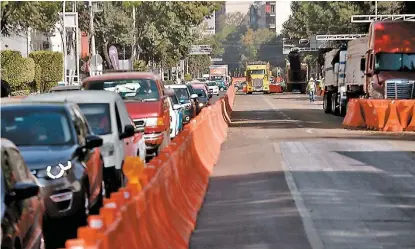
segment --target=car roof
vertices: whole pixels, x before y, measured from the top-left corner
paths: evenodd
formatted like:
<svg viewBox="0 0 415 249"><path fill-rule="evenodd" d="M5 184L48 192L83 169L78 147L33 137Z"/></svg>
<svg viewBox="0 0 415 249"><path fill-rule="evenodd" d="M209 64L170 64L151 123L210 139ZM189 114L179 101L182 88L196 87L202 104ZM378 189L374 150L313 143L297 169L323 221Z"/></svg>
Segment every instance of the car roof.
<svg viewBox="0 0 415 249"><path fill-rule="evenodd" d="M81 82L83 83L97 81L109 80L130 79L138 79L136 78L142 79L146 79L159 80L159 77L153 73L149 72L117 72L115 73L110 73L99 75L94 76L90 76L86 78Z"/></svg>
<svg viewBox="0 0 415 249"><path fill-rule="evenodd" d="M39 107L48 110L64 109L69 108L74 104L61 101L49 101L45 102L35 101L26 101L26 99L25 99L18 102L2 103L1 108L4 109L13 109L18 108L18 109L22 108L29 109L38 109Z"/></svg>
<svg viewBox="0 0 415 249"><path fill-rule="evenodd" d="M198 84L200 83L196 84L192 84L193 88L198 89L205 89L205 85L203 84Z"/></svg>
<svg viewBox="0 0 415 249"><path fill-rule="evenodd" d="M66 91L49 93L31 96L25 99L27 101L41 101L39 102L48 101L59 101L79 103L112 103L118 100L122 100L119 94L111 91L99 90L85 90L83 91Z"/></svg>
<svg viewBox="0 0 415 249"><path fill-rule="evenodd" d="M173 85L166 85L166 87L175 88L187 88L187 85L183 84L175 84Z"/></svg>
<svg viewBox="0 0 415 249"><path fill-rule="evenodd" d="M79 89L80 91L81 87L82 86L74 85L70 85L68 86L57 86L53 87L48 91L58 90L56 91L63 90L74 90Z"/></svg>

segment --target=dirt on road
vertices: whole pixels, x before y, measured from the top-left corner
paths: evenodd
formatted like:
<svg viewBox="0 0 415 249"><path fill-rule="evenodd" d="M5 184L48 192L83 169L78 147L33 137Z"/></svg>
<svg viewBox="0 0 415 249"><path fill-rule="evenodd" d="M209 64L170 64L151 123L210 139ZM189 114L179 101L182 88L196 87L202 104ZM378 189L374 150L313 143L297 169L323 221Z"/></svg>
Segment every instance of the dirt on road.
<svg viewBox="0 0 415 249"><path fill-rule="evenodd" d="M222 147L221 156L212 176L205 202L199 216L196 230L191 239L191 249L216 249L233 248L243 249L288 248L292 249L325 248L341 249L346 248L415 248L415 183L415 134L407 133L394 134L368 131L352 131L341 128L342 118L323 113L321 99L310 104L306 96L298 94L248 95L239 94L236 98L232 121L227 140Z"/></svg>

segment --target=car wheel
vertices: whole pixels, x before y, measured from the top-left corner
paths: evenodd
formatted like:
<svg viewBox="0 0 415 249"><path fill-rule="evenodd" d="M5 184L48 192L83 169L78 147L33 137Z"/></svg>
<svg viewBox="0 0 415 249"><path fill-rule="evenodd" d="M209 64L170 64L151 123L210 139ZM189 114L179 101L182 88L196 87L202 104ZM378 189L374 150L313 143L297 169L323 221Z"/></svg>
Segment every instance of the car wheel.
<svg viewBox="0 0 415 249"><path fill-rule="evenodd" d="M224 88L220 88L220 91L224 91Z"/></svg>

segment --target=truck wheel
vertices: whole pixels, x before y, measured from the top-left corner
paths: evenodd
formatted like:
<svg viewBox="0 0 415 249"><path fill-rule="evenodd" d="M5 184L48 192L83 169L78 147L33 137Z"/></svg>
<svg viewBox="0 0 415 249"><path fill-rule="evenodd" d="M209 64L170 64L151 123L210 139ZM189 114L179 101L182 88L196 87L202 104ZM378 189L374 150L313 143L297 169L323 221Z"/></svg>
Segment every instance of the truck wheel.
<svg viewBox="0 0 415 249"><path fill-rule="evenodd" d="M337 115L335 116L339 115L339 109L337 108L337 104L336 102L337 98L337 94L335 93L333 93L331 97L331 108L332 114Z"/></svg>
<svg viewBox="0 0 415 249"><path fill-rule="evenodd" d="M340 103L339 107L339 113L341 117L345 117L347 112L348 99L346 99L346 101L345 105L341 105Z"/></svg>
<svg viewBox="0 0 415 249"><path fill-rule="evenodd" d="M325 94L323 98L323 109L325 113L330 113L331 111L331 95L329 94Z"/></svg>

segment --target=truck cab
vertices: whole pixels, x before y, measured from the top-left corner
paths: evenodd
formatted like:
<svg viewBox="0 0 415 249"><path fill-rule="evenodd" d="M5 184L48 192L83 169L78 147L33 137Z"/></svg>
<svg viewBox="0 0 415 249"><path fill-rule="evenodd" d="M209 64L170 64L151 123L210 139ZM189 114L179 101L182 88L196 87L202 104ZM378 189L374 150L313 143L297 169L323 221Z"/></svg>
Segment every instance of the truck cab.
<svg viewBox="0 0 415 249"><path fill-rule="evenodd" d="M262 92L266 94L270 94L270 77L272 76L269 63L263 62L257 61L259 62L248 62L246 66L245 77L246 77L247 87L246 93L248 94L252 94L254 92Z"/></svg>
<svg viewBox="0 0 415 249"><path fill-rule="evenodd" d="M364 70L364 90L367 97L378 99L415 99L415 23L403 21L377 21L370 24L367 50L365 56L365 62L362 58L362 70Z"/></svg>

